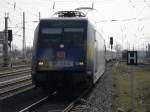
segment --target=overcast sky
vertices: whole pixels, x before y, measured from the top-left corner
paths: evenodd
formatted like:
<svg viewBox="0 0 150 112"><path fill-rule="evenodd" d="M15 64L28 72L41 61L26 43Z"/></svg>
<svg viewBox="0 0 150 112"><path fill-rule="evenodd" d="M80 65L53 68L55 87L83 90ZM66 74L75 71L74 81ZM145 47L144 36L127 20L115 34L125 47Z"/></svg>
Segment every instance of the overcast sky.
<svg viewBox="0 0 150 112"><path fill-rule="evenodd" d="M116 44L117 43L121 44L124 48L133 48L138 49L145 48L145 45L149 43L150 41L150 0L94 0L94 6L96 10L88 12L88 17L92 20L93 20L99 31L103 36L105 39L107 43L107 47L109 47L109 37L114 37L115 43ZM4 21L5 13L8 12L9 14L9 27L12 27L14 36L13 44L17 46L17 47L21 49L22 47L22 19L23 11L25 12L26 24L26 45L28 46L32 46L33 38L34 34L34 30L36 26L39 19L39 11L41 14L41 18L49 18L55 12L59 10L73 10L78 7L86 6L90 7L92 6L92 2L93 0L0 0L0 31L4 30ZM55 8L53 11L54 1L55 3Z"/></svg>

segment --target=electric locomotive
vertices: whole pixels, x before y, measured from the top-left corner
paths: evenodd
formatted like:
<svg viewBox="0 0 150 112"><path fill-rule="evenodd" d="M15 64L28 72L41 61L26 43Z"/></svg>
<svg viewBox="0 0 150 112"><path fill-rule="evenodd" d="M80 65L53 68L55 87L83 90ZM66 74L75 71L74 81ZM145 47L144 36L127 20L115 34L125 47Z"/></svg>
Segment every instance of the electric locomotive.
<svg viewBox="0 0 150 112"><path fill-rule="evenodd" d="M47 19L41 19L35 31L34 38L33 48L32 67L32 80L34 84L38 87L47 87L50 89L62 85L68 86L70 85L85 86L89 86L94 84L100 77L104 73L105 67L105 42L101 35L97 31L88 19L82 12L76 11L61 11L57 13L58 17L54 17Z"/></svg>

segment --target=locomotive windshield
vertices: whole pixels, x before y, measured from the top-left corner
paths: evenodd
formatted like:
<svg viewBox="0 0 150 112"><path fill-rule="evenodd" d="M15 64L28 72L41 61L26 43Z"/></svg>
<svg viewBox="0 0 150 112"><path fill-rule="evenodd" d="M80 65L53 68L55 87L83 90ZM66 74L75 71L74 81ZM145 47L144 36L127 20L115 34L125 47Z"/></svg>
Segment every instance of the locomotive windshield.
<svg viewBox="0 0 150 112"><path fill-rule="evenodd" d="M51 34L49 35L54 34L61 34L62 33L62 29L60 28L43 28L42 30L42 34Z"/></svg>
<svg viewBox="0 0 150 112"><path fill-rule="evenodd" d="M60 21L56 20L50 20L52 21L46 20L42 20L40 24L39 42L39 44L46 45L49 43L55 44L56 43L65 43L70 44L68 43L74 44L83 43L86 38L86 29L87 21L85 20L58 20Z"/></svg>
<svg viewBox="0 0 150 112"><path fill-rule="evenodd" d="M62 39L64 43L71 43L71 42L75 43L79 43L83 42L84 36L84 29L82 28L64 28L63 37L63 39Z"/></svg>
<svg viewBox="0 0 150 112"><path fill-rule="evenodd" d="M60 28L43 28L41 31L42 36L41 41L44 42L60 42L61 41L62 29Z"/></svg>

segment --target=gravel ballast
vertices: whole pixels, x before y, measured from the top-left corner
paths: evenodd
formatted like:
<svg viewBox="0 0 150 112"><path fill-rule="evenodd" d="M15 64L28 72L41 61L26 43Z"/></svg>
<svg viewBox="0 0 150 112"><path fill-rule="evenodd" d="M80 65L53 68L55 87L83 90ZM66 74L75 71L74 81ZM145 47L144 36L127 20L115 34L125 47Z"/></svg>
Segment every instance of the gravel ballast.
<svg viewBox="0 0 150 112"><path fill-rule="evenodd" d="M89 97L83 104L79 105L78 105L73 109L72 110L73 112L77 111L75 112L112 112L112 91L113 93L112 86L112 66L109 62L109 64L107 64L105 72L98 82L97 83L94 89L91 93Z"/></svg>

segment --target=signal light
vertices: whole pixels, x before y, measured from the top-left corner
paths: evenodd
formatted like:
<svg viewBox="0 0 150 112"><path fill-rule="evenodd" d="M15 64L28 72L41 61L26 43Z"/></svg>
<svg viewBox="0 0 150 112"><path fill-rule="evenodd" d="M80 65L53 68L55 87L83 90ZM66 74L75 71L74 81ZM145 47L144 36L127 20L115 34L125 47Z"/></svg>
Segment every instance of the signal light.
<svg viewBox="0 0 150 112"><path fill-rule="evenodd" d="M110 37L110 40L111 50L113 46L113 37Z"/></svg>
<svg viewBox="0 0 150 112"><path fill-rule="evenodd" d="M110 37L110 45L113 45L113 37Z"/></svg>
<svg viewBox="0 0 150 112"><path fill-rule="evenodd" d="M8 41L12 41L13 40L12 31L13 30L8 30Z"/></svg>

